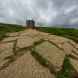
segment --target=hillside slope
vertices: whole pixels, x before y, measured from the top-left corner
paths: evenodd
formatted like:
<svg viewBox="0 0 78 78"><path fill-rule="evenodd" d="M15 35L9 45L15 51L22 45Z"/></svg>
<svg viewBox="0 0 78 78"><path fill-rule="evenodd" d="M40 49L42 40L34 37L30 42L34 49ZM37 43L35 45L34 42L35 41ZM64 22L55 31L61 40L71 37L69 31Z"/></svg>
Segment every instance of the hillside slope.
<svg viewBox="0 0 78 78"><path fill-rule="evenodd" d="M20 25L7 24L0 23L0 40L1 40L6 37L7 37L6 34L7 33L18 32L24 30L25 28Z"/></svg>
<svg viewBox="0 0 78 78"><path fill-rule="evenodd" d="M50 33L54 35L65 37L71 39L76 42L78 43L78 29L70 28L61 28L49 27L39 27L39 30L45 32Z"/></svg>

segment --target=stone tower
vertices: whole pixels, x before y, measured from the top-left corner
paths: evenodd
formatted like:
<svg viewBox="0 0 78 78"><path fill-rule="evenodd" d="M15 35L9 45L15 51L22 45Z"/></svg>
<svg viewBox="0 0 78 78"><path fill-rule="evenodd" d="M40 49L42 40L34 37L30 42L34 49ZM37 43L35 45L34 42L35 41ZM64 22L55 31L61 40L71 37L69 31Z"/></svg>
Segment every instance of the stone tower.
<svg viewBox="0 0 78 78"><path fill-rule="evenodd" d="M27 20L26 22L27 28L33 28L34 30L35 26L35 21L33 20Z"/></svg>

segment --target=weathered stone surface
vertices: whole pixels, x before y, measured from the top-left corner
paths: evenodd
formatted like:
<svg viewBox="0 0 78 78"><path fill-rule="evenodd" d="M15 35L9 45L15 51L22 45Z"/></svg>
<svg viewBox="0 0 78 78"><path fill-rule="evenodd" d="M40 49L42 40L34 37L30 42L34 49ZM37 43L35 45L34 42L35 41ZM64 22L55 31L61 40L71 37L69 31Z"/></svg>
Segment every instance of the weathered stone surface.
<svg viewBox="0 0 78 78"><path fill-rule="evenodd" d="M36 51L42 56L50 61L53 65L54 67L55 65L56 71L60 70L63 63L64 57L65 57L65 53L61 50L55 46L48 42L45 42L41 44L36 47Z"/></svg>
<svg viewBox="0 0 78 78"><path fill-rule="evenodd" d="M76 48L78 49L78 44L76 44Z"/></svg>
<svg viewBox="0 0 78 78"><path fill-rule="evenodd" d="M6 43L4 44L0 44L0 66L1 66L6 62L5 59L7 57L14 54L13 53L12 51L14 50L12 50L13 46L13 43Z"/></svg>
<svg viewBox="0 0 78 78"><path fill-rule="evenodd" d="M29 29L25 31L20 33L21 36L28 36L33 38L34 37L38 35L40 33L36 30Z"/></svg>
<svg viewBox="0 0 78 78"><path fill-rule="evenodd" d="M17 47L21 48L28 47L34 44L32 43L34 42L32 38L25 36L21 37L20 37L17 42Z"/></svg>
<svg viewBox="0 0 78 78"><path fill-rule="evenodd" d="M4 39L3 38L2 42L10 42L15 40L19 38L17 37L9 37Z"/></svg>
<svg viewBox="0 0 78 78"><path fill-rule="evenodd" d="M11 53L12 52L13 44L14 43L1 43L0 46L0 53L10 52Z"/></svg>
<svg viewBox="0 0 78 78"><path fill-rule="evenodd" d="M67 42L65 42L62 46L62 47L64 51L67 55L71 54L73 49L74 49L72 45L71 45Z"/></svg>
<svg viewBox="0 0 78 78"><path fill-rule="evenodd" d="M32 55L31 57L31 55L28 51L27 54L24 55L18 59L7 68L1 71L0 72L0 78L55 78L55 76L50 73L49 70L41 66L33 57Z"/></svg>
<svg viewBox="0 0 78 78"><path fill-rule="evenodd" d="M12 37L19 36L19 32L14 32L16 33L12 32L14 33L7 33L6 35L10 37Z"/></svg>
<svg viewBox="0 0 78 78"><path fill-rule="evenodd" d="M33 40L35 42L37 42L41 40L42 38L42 37L38 35L39 36L34 37Z"/></svg>
<svg viewBox="0 0 78 78"><path fill-rule="evenodd" d="M70 58L70 62L77 72L78 72L78 59L76 59Z"/></svg>
<svg viewBox="0 0 78 78"><path fill-rule="evenodd" d="M71 40L66 38L54 35L52 35L48 33L41 32L36 30L31 29L27 29L27 30L22 31L18 33L17 31L17 33L13 33L9 34L10 37L3 39L0 43L0 67L4 65L3 64L7 62L8 61L3 59L7 57L8 56L14 55L13 54L13 49L18 51L18 50L22 52L16 54L19 54L15 57L20 56L21 53L25 53L21 51L23 50L19 50L19 48L23 48L31 46L33 46L34 42L39 42L41 39L46 41L36 46L36 50L38 53L39 54L46 59L55 67L56 71L59 71L62 67L63 62L65 55L70 55L73 59L70 58L71 63L78 72L78 59L77 61L78 55L78 44ZM0 78L27 78L25 77L30 78L55 78L54 75L49 72L49 69L46 68L39 64L37 60L32 56L31 55L29 51L28 53L27 53L21 57L17 57L19 58L13 63L9 66L1 71L0 72ZM26 52L25 49L24 51Z"/></svg>
<svg viewBox="0 0 78 78"><path fill-rule="evenodd" d="M43 39L47 39L49 35L49 33L41 32L39 33L40 35Z"/></svg>
<svg viewBox="0 0 78 78"><path fill-rule="evenodd" d="M53 35L52 35L48 37L48 40L56 45L63 50L64 50L65 54L67 55L71 54L73 49L76 48L76 46L75 48L76 43L69 39L63 38L64 37L60 37Z"/></svg>
<svg viewBox="0 0 78 78"><path fill-rule="evenodd" d="M58 44L63 44L63 43L68 41L68 39L60 36L52 35L48 35L48 38L49 40L54 42Z"/></svg>

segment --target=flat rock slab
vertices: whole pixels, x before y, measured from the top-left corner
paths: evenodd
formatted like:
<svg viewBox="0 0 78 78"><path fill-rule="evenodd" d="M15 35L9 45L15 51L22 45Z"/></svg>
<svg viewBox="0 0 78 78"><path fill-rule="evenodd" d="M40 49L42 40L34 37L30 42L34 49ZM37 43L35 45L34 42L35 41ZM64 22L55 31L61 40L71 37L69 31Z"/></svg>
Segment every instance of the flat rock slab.
<svg viewBox="0 0 78 78"><path fill-rule="evenodd" d="M52 42L53 43L59 47L60 49L64 50L65 54L67 55L71 54L74 48L77 48L75 47L76 43L71 40L61 37L55 36L56 35L51 35L49 36L48 37L48 41Z"/></svg>
<svg viewBox="0 0 78 78"><path fill-rule="evenodd" d="M0 44L0 66L2 66L5 62L5 58L11 55L13 55L13 48L12 50L13 46L13 43L7 43L3 44Z"/></svg>
<svg viewBox="0 0 78 78"><path fill-rule="evenodd" d="M72 45L71 45L67 42L65 42L61 47L64 51L66 54L67 55L71 54L73 50L74 49Z"/></svg>
<svg viewBox="0 0 78 78"><path fill-rule="evenodd" d="M21 33L18 32L14 32L16 33L7 33L6 35L10 37L20 36L18 35Z"/></svg>
<svg viewBox="0 0 78 78"><path fill-rule="evenodd" d="M17 41L17 47L20 48L28 47L32 45L33 45L34 41L33 38L27 37L29 36L22 36L24 37L20 37Z"/></svg>
<svg viewBox="0 0 78 78"><path fill-rule="evenodd" d="M40 35L42 39L47 40L53 43L59 47L60 49L64 50L65 54L67 55L71 54L74 48L76 48L76 43L73 41L69 39L62 37L54 35L50 35L49 33L40 32Z"/></svg>
<svg viewBox="0 0 78 78"><path fill-rule="evenodd" d="M78 48L78 43L76 46L77 50Z"/></svg>
<svg viewBox="0 0 78 78"><path fill-rule="evenodd" d="M15 52L15 50L18 50L19 52L19 48L23 48L31 46L33 46L34 42L40 42L38 41L43 40L46 42L43 42L35 47L35 48L38 53L39 54L46 59L55 67L56 71L59 71L62 67L65 55L70 55L75 56L76 59L78 57L78 44L77 44L73 41L69 39L62 37L54 35L52 35L48 33L41 32L36 30L30 29L29 29L15 33L11 33L7 35L11 37L9 37L4 39L0 42L0 68L5 62L6 64L7 60L3 60L8 56L14 55L13 54L13 48ZM20 57L7 68L3 69L5 70L0 71L0 78L27 78L25 77L30 78L55 78L54 75L51 74L47 68L45 68L39 64L37 60L35 60L35 59L30 53L29 51L28 53L24 55L21 57ZM71 63L78 72L78 61L75 59L72 59L70 58ZM23 52L21 51L19 55L18 56Z"/></svg>
<svg viewBox="0 0 78 78"><path fill-rule="evenodd" d="M25 36L34 37L38 35L39 33L39 31L30 29L28 29L28 30L20 32L20 36Z"/></svg>
<svg viewBox="0 0 78 78"><path fill-rule="evenodd" d="M50 73L49 70L41 66L33 57L30 53L31 52L26 52L28 53L22 56L14 62L8 67L5 69L1 71L0 72L0 78L55 78L55 76Z"/></svg>
<svg viewBox="0 0 78 78"><path fill-rule="evenodd" d="M19 38L17 37L9 37L4 39L3 38L2 42L11 42Z"/></svg>
<svg viewBox="0 0 78 78"><path fill-rule="evenodd" d="M42 56L48 60L53 64L54 67L55 65L56 71L58 70L60 70L64 60L65 54L64 52L55 46L50 43L46 41L47 42L44 42L41 44L37 46L36 47L36 51Z"/></svg>
<svg viewBox="0 0 78 78"><path fill-rule="evenodd" d="M39 32L40 36L44 39L47 39L49 35L49 33L41 32Z"/></svg>
<svg viewBox="0 0 78 78"><path fill-rule="evenodd" d="M76 60L72 58L70 58L70 62L77 72L78 72L78 60Z"/></svg>

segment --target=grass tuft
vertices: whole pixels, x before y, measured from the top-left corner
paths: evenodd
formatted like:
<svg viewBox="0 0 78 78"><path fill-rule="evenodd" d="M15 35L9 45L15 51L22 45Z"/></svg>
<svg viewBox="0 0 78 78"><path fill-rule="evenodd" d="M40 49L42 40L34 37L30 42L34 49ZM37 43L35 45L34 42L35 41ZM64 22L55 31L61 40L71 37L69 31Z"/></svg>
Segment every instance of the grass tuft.
<svg viewBox="0 0 78 78"><path fill-rule="evenodd" d="M73 76L75 71L69 60L68 56L66 56L64 60L62 70L61 69L58 73L57 71L57 75L56 78L75 78Z"/></svg>

